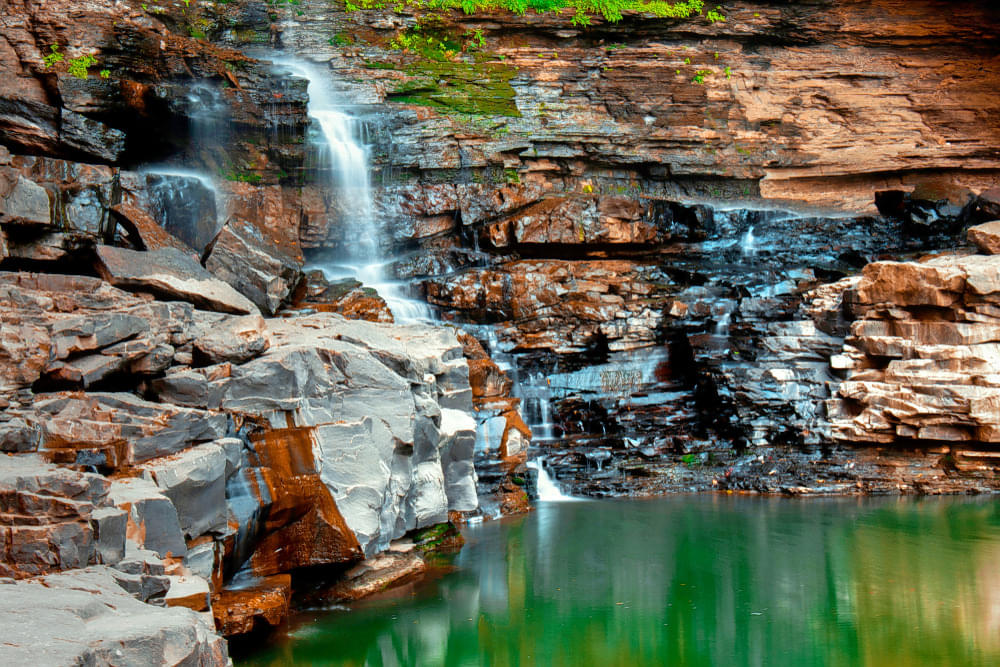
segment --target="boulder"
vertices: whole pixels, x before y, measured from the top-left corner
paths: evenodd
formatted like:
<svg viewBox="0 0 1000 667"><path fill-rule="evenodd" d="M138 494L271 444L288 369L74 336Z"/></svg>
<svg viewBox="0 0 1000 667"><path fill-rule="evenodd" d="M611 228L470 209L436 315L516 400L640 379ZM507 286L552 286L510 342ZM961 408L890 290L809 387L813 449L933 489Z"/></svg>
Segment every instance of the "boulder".
<svg viewBox="0 0 1000 667"><path fill-rule="evenodd" d="M109 498L117 507L128 512L127 523L127 537L143 548L157 553L162 558L173 557L182 558L187 551L177 512L173 504L157 487L153 482L136 478L117 479L112 483Z"/></svg>
<svg viewBox="0 0 1000 667"><path fill-rule="evenodd" d="M190 175L152 172L146 175L146 189L152 214L156 221L166 232L179 239L199 254L203 253L218 232L216 197L214 186L204 178Z"/></svg>
<svg viewBox="0 0 1000 667"><path fill-rule="evenodd" d="M109 483L102 476L73 471L46 463L35 455L13 456L0 453L0 576L24 577L86 566L98 562L92 516L97 507L104 504L109 491Z"/></svg>
<svg viewBox="0 0 1000 667"><path fill-rule="evenodd" d="M205 264L206 268L217 277L229 284L249 299L264 313L272 316L287 301L302 277L302 261L294 253L279 246L280 239L269 237L264 230L246 220L230 219L212 242Z"/></svg>
<svg viewBox="0 0 1000 667"><path fill-rule="evenodd" d="M237 588L225 589L214 597L212 607L217 627L222 634L228 637L249 634L255 631L275 628L281 624L288 615L291 596L291 579L288 573L255 579Z"/></svg>
<svg viewBox="0 0 1000 667"><path fill-rule="evenodd" d="M149 251L167 248L174 248L186 253L197 259L197 255L191 247L161 227L147 211L133 204L122 203L109 208L118 225L122 227L130 243L138 250Z"/></svg>
<svg viewBox="0 0 1000 667"><path fill-rule="evenodd" d="M982 251L988 254L1000 254L1000 219L978 225L969 228L967 233L969 241L974 244Z"/></svg>
<svg viewBox="0 0 1000 667"><path fill-rule="evenodd" d="M249 315L244 317L228 318L193 341L193 349L195 356L195 362L199 365L210 365L224 362L243 363L263 353L269 346L264 319L258 315Z"/></svg>
<svg viewBox="0 0 1000 667"><path fill-rule="evenodd" d="M52 224L51 206L48 194L41 186L23 176L19 176L14 186L7 195L0 199L0 222L7 224L32 225L40 225L47 226Z"/></svg>
<svg viewBox="0 0 1000 667"><path fill-rule="evenodd" d="M98 264L97 268L102 277L113 285L132 291L144 291L169 298L191 302L197 306L229 313L246 314L258 312L256 306L229 285L215 277L207 271L191 256L175 248L164 248L159 250L144 252L106 246L97 246Z"/></svg>
<svg viewBox="0 0 1000 667"><path fill-rule="evenodd" d="M142 466L148 472L164 495L169 498L176 510L181 529L189 540L211 532L221 533L227 526L227 518L225 498L226 472L226 456L221 446L209 443L197 446L167 457L150 460Z"/></svg>

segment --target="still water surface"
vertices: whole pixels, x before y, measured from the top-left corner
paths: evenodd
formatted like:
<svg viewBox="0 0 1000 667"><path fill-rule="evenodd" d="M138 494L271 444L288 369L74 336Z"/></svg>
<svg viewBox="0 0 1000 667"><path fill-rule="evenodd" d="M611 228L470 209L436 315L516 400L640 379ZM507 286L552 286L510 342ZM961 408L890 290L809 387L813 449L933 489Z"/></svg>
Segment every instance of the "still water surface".
<svg viewBox="0 0 1000 667"><path fill-rule="evenodd" d="M805 500L719 496L691 496L642 501L544 503L531 515L465 528L466 546L454 560L456 570L398 594L354 604L349 609L303 612L293 619L288 639L279 639L240 665L491 665L716 665L1000 665L1000 501L989 499L859 499Z"/></svg>

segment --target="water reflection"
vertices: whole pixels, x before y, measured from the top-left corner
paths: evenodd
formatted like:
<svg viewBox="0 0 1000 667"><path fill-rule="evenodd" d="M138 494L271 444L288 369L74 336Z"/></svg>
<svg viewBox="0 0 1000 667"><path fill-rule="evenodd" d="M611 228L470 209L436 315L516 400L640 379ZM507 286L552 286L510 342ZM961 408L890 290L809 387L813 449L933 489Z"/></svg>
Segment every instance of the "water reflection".
<svg viewBox="0 0 1000 667"><path fill-rule="evenodd" d="M297 620L296 636L257 655L250 664L427 665L986 665L1000 662L1000 503L960 499L799 501L711 496L632 502L623 501L543 505L534 515L468 529L466 547L456 560L458 570L402 596L364 602L347 611L308 614Z"/></svg>

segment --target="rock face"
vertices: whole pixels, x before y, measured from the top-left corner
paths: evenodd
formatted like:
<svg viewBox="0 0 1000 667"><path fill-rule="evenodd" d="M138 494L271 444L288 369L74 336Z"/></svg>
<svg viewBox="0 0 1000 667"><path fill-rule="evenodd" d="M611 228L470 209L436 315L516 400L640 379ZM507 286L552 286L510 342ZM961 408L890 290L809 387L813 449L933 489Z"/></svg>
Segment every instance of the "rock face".
<svg viewBox="0 0 1000 667"><path fill-rule="evenodd" d="M477 509L471 441L474 437L468 363L452 329L371 324L324 312L273 320L197 310L191 303L156 301L152 295L127 293L95 278L2 272L0 282L8 307L0 324L4 452L0 459L1 569L4 576L29 577L101 563L114 564L118 583L141 600L163 598L168 605L209 612L209 598L235 607L216 614L222 629L236 633L278 623L288 609L289 584L225 593L224 583L232 578L273 577L304 569L350 563L375 555L408 532L448 521L449 512ZM43 460L115 474L114 481L48 464ZM161 251L135 252L138 261Z"/></svg>
<svg viewBox="0 0 1000 667"><path fill-rule="evenodd" d="M997 442L1000 437L1000 387L996 381L1000 287L1000 257L976 255L964 257L940 256L921 263L876 263L866 267L849 301L855 320L835 364L846 373L828 407L836 440L885 443L908 442L950 446L953 456L965 442L974 450L978 444ZM965 456L989 460L989 452L969 453Z"/></svg>

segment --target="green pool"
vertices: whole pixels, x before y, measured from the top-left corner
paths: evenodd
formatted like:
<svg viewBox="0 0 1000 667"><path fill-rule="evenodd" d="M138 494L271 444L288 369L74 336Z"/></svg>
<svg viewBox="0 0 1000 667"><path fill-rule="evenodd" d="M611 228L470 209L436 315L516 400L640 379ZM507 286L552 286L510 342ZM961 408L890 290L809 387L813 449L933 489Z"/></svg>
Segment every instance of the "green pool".
<svg viewBox="0 0 1000 667"><path fill-rule="evenodd" d="M236 662L247 665L763 665L1000 665L1000 501L993 499L860 499L804 500L723 496L687 496L653 500L544 503L531 515L466 528L467 545L453 560L454 569L414 586L345 608L301 613L292 619L288 634Z"/></svg>

